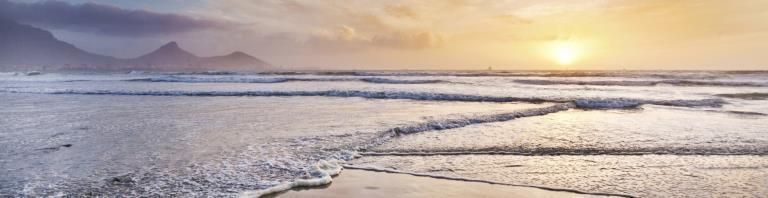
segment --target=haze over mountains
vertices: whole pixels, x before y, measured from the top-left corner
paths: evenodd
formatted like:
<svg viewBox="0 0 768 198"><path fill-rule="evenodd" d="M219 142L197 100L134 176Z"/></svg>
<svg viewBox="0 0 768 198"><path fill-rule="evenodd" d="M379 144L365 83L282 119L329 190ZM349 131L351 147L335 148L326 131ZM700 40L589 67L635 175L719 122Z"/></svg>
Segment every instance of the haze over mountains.
<svg viewBox="0 0 768 198"><path fill-rule="evenodd" d="M150 53L133 59L123 59L91 53L80 49L73 45L55 38L51 32L25 24L21 24L10 19L0 18L0 70L11 71L36 70L79 70L112 71L142 70L159 71L254 71L268 69L271 65L257 58L242 52L235 52L222 56L200 57L183 49L175 42L170 42Z"/></svg>

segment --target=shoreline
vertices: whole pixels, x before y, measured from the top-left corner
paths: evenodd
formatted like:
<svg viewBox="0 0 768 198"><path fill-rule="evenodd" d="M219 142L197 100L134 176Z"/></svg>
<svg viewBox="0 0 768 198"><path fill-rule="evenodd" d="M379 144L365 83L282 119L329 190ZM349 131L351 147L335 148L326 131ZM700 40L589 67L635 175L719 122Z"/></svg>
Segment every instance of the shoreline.
<svg viewBox="0 0 768 198"><path fill-rule="evenodd" d="M318 178L300 179L257 191L248 191L241 193L239 197L264 197L268 198L281 197L390 197L506 197L513 195L517 197L594 197L594 196L635 198L635 196L623 194L587 192L571 189L505 183L474 179L407 172L381 168L334 164L330 168L328 162L322 162L313 167L314 172L323 176ZM342 176L341 171L347 173ZM380 189L388 190L377 191Z"/></svg>
<svg viewBox="0 0 768 198"><path fill-rule="evenodd" d="M344 173L334 177L331 183L313 187L300 187L261 196L267 198L284 197L293 198L314 197L321 198L344 197L368 197L372 198L399 197L444 197L448 198L469 197L582 197L608 196L612 195L584 194L571 192L550 190L534 187L517 186L505 184L498 184L470 180L464 181L446 178L413 175L406 173L369 170L350 166Z"/></svg>
<svg viewBox="0 0 768 198"><path fill-rule="evenodd" d="M623 194L610 193L592 192L588 192L572 189L541 186L530 185L516 184L507 183L476 179L467 178L436 175L421 173L407 172L394 170L390 169L371 167L367 167L348 165L344 165L344 169L378 172L386 173L391 174L400 174L413 176L418 177L424 177L436 179L449 180L462 182L481 183L496 185L500 185L514 187L528 188L532 188L556 192L563 192L586 195L601 196L621 197L632 198L636 198L635 196Z"/></svg>

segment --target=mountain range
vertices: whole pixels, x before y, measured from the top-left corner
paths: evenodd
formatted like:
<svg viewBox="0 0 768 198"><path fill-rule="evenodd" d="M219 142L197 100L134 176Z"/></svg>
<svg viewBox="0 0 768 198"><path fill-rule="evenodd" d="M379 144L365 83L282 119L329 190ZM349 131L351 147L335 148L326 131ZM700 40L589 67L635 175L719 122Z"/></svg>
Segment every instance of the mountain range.
<svg viewBox="0 0 768 198"><path fill-rule="evenodd" d="M19 23L10 19L0 18L0 70L12 71L27 70L52 70L56 71L65 70L111 71L145 70L150 71L254 71L270 69L271 65L257 58L242 52L235 52L222 56L200 57L183 49L175 42L169 42L154 51L136 58L125 59L96 54L82 50L71 44L57 39L51 32L29 25Z"/></svg>

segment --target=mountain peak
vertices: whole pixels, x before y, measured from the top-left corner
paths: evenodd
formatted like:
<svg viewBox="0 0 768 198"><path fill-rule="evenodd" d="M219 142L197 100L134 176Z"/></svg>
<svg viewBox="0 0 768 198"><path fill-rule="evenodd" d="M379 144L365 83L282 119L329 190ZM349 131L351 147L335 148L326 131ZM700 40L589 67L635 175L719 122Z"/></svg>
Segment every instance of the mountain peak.
<svg viewBox="0 0 768 198"><path fill-rule="evenodd" d="M134 61L145 64L154 65L188 65L197 60L198 58L197 56L179 47L177 42L172 41L162 46L156 50L150 53L134 59Z"/></svg>
<svg viewBox="0 0 768 198"><path fill-rule="evenodd" d="M78 48L71 44L58 40L48 31L25 24L0 16L0 70L46 70L50 69L57 70L83 69L104 70L125 70L130 69L172 71L207 70L240 70L244 71L259 70L271 67L268 63L243 52L236 51L224 56L200 57L181 48L177 42L173 41L168 42L151 52L136 58L122 59L89 53Z"/></svg>
<svg viewBox="0 0 768 198"><path fill-rule="evenodd" d="M178 56L185 56L192 57L196 56L192 54L183 49L179 46L177 42L173 41L163 45L156 50L149 54L161 54L165 56L169 55Z"/></svg>
<svg viewBox="0 0 768 198"><path fill-rule="evenodd" d="M227 55L227 56L234 57L254 57L246 53L240 51L236 51L234 52L233 52Z"/></svg>
<svg viewBox="0 0 768 198"><path fill-rule="evenodd" d="M240 51L236 51L223 56L217 56L204 58L203 62L207 65L217 66L221 67L238 68L243 68L241 69L257 67L256 68L262 67L260 68L268 67L269 64L255 57Z"/></svg>
<svg viewBox="0 0 768 198"><path fill-rule="evenodd" d="M160 47L160 49L181 49L177 42L173 41L171 41Z"/></svg>
<svg viewBox="0 0 768 198"><path fill-rule="evenodd" d="M109 64L117 60L113 58L94 54L82 50L70 44L57 39L48 31L28 25L19 23L9 18L0 16L0 70L9 65L28 65L36 69L67 69L74 65L80 66L94 64Z"/></svg>

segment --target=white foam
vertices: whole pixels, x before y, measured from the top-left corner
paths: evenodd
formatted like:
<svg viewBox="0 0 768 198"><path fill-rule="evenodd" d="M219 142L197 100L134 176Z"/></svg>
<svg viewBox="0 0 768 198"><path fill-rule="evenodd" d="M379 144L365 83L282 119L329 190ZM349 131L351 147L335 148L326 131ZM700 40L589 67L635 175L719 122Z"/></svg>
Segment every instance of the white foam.
<svg viewBox="0 0 768 198"><path fill-rule="evenodd" d="M198 83L278 83L299 81L312 82L333 82L358 81L370 83L385 84L418 84L441 83L441 80L411 80L397 79L375 78L362 78L340 77L314 78L297 78L275 77L236 76L218 77L207 77L185 76L170 75L166 76L138 79L133 79L129 81L167 82L175 82Z"/></svg>
<svg viewBox="0 0 768 198"><path fill-rule="evenodd" d="M578 102L577 106L581 108L626 108L635 107L645 104L650 104L666 106L697 107L718 107L726 103L723 99L675 100L656 100L621 98L557 98L535 97L515 97L493 96L454 94L426 92L398 92L376 91L340 90L316 91L256 91L234 92L205 91L197 92L193 91L189 92L183 91L159 91L155 92L127 91L75 91L69 90L60 92L49 92L55 94L118 95L147 95L170 96L315 96L338 97L357 97L375 99L405 99L418 100L441 101L482 102Z"/></svg>
<svg viewBox="0 0 768 198"><path fill-rule="evenodd" d="M260 197L266 195L284 191L299 187L311 187L324 185L328 184L332 182L332 176L340 174L343 168L340 164L342 161L328 161L322 160L313 165L307 173L306 178L298 179L290 182L286 182L266 189L254 191L246 191L241 193L239 197L249 198L253 197L254 198Z"/></svg>
<svg viewBox="0 0 768 198"><path fill-rule="evenodd" d="M643 104L638 101L634 100L620 99L604 100L606 99L575 99L574 102L578 108L593 109L616 109L631 108L635 108Z"/></svg>
<svg viewBox="0 0 768 198"><path fill-rule="evenodd" d="M396 79L376 78L364 78L360 81L373 83L392 84L424 84L437 83L444 82L441 80L408 80Z"/></svg>
<svg viewBox="0 0 768 198"><path fill-rule="evenodd" d="M642 105L649 104L667 106L692 107L719 107L727 103L723 100L718 98L712 99L684 100L657 100L622 98L559 98L537 97L511 97L456 94L425 92L370 91L348 90L304 91L137 91L115 90L5 90L0 90L0 92L15 93L69 94L90 95L131 95L154 96L250 96L257 97L280 96L314 96L337 97L356 97L374 99L402 99L436 101L482 102L532 102L536 103L545 102L555 102L559 103L572 102L579 108L591 109L634 108Z"/></svg>
<svg viewBox="0 0 768 198"><path fill-rule="evenodd" d="M135 79L129 81L138 81L161 82L176 82L199 83L277 83L290 81L292 79L286 78L254 78L232 77L217 77L215 78L211 77L207 77L181 76L176 76L170 75L172 76L152 77L153 78Z"/></svg>
<svg viewBox="0 0 768 198"><path fill-rule="evenodd" d="M573 107L573 105L569 103L559 104L547 107L527 109L519 111L488 115L450 119L438 120L434 120L423 123L413 125L404 127L399 127L391 129L390 132L397 134L405 134L416 133L426 131L450 129L462 127L475 124L494 122L507 121L519 118L544 115L561 111L567 110Z"/></svg>
<svg viewBox="0 0 768 198"><path fill-rule="evenodd" d="M33 76L42 75L43 73L39 71L27 71L23 72L15 72L14 75L17 76Z"/></svg>
<svg viewBox="0 0 768 198"><path fill-rule="evenodd" d="M607 86L656 86L662 84L676 86L723 86L746 87L757 87L768 86L764 83L753 82L721 81L686 80L681 80L677 79L673 80L649 80L625 81L621 80L611 81L601 81L589 80L585 81L577 80L546 80L529 79L525 80L514 80L514 82L522 84L541 85L584 85Z"/></svg>

